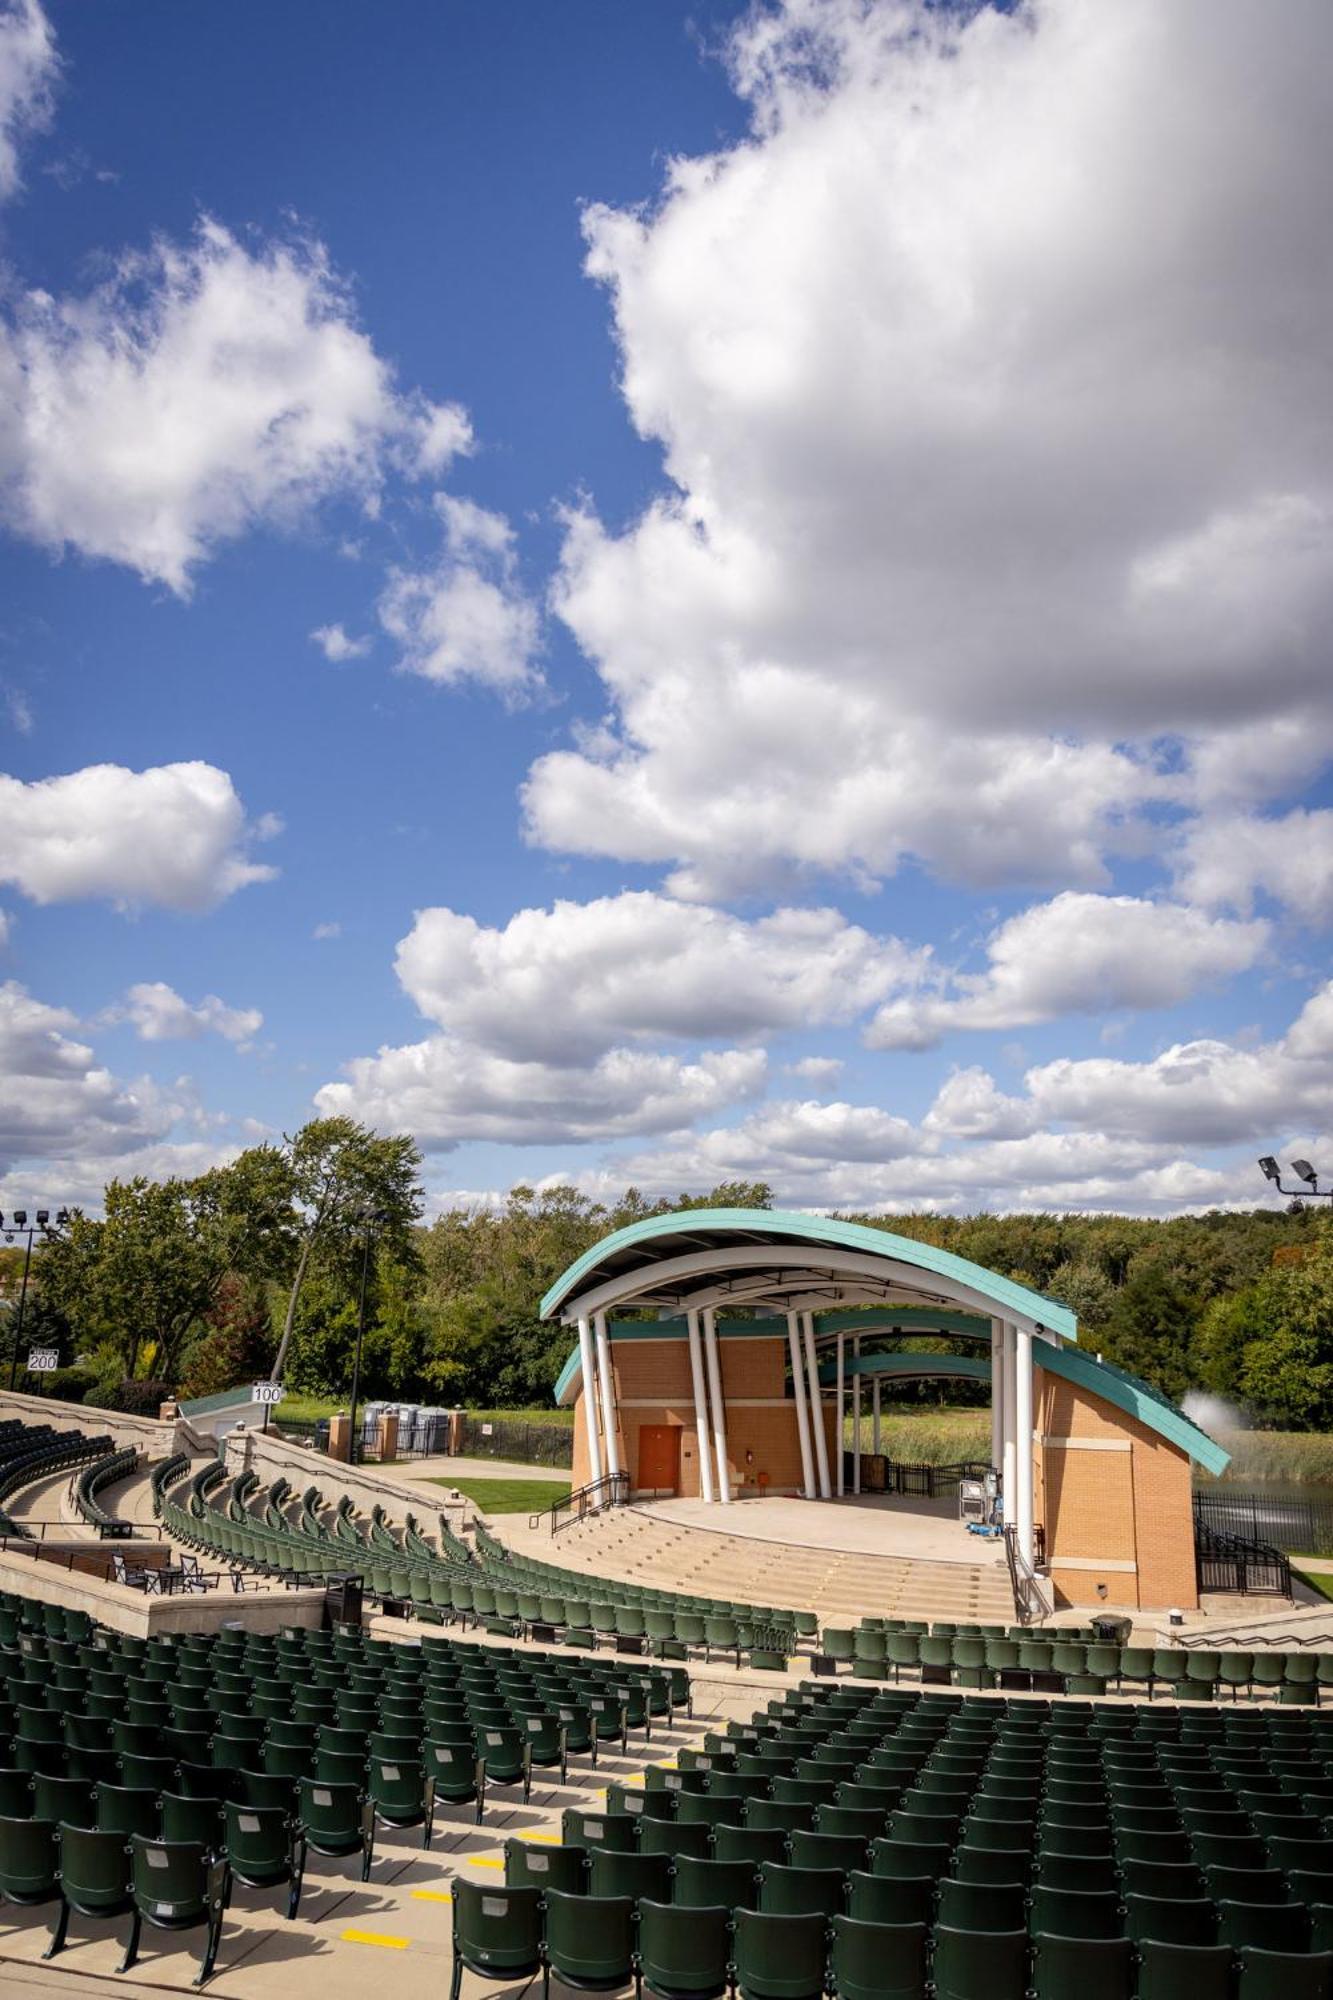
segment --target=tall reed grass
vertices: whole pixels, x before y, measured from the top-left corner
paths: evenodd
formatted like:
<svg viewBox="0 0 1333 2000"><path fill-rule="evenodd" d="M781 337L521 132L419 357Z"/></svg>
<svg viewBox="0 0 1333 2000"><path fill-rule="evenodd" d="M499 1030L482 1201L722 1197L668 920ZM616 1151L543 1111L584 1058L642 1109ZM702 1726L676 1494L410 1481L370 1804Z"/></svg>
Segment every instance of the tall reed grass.
<svg viewBox="0 0 1333 2000"><path fill-rule="evenodd" d="M1250 1430L1217 1432L1217 1441L1232 1455L1230 1465L1222 1476L1223 1483L1248 1483L1281 1482L1333 1485L1333 1436L1323 1434Z"/></svg>
<svg viewBox="0 0 1333 2000"><path fill-rule="evenodd" d="M990 1415L984 1411L957 1411L883 1412L881 1424L881 1449L892 1459L905 1463L943 1465L990 1459ZM867 1454L873 1449L872 1418L862 1415L861 1450ZM844 1424L847 1448L851 1448L855 1436L851 1419Z"/></svg>

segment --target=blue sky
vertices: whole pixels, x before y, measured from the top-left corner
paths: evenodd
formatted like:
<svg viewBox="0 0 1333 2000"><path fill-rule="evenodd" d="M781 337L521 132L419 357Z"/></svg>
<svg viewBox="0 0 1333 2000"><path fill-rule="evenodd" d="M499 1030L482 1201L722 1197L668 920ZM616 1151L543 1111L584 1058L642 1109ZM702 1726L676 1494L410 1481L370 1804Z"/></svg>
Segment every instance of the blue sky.
<svg viewBox="0 0 1333 2000"><path fill-rule="evenodd" d="M108 1174L190 1172L323 1109L418 1133L436 1202L566 1175L592 1191L767 1178L790 1203L873 1208L1108 1207L1154 1212L1252 1199L1256 1152L1333 1150L1329 608L1333 585L1329 306L1320 206L1331 26L1313 3L1262 37L1245 2L1044 0L1027 17L836 0L353 6L301 9L8 0L0 11L0 896L6 919L0 1201L94 1200Z"/></svg>

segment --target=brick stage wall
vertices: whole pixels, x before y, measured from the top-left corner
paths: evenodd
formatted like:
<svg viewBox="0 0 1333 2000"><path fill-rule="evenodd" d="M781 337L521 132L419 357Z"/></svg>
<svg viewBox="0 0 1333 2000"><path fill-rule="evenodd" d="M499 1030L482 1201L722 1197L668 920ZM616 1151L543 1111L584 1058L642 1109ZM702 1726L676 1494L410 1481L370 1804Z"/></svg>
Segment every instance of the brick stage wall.
<svg viewBox="0 0 1333 2000"><path fill-rule="evenodd" d="M1048 1559L1059 1599L1070 1604L1138 1609L1195 1608L1197 1604L1193 1538L1190 1461L1184 1453L1116 1407L1075 1384L1039 1370L1034 1463L1034 1515L1046 1528Z"/></svg>
<svg viewBox="0 0 1333 2000"><path fill-rule="evenodd" d="M768 1474L765 1490L774 1493L801 1491L801 1463L794 1405L785 1393L786 1347L785 1339L747 1338L720 1341L719 1358L727 1417L728 1464L733 1492L759 1492L761 1472ZM612 1361L617 1393L621 1461L638 1487L640 1426L668 1424L681 1428L680 1496L697 1498L701 1492L688 1342L681 1340L637 1340L612 1342ZM577 1400L572 1478L575 1486L587 1483L590 1475L581 1391ZM831 1440L832 1414L826 1411L826 1429Z"/></svg>

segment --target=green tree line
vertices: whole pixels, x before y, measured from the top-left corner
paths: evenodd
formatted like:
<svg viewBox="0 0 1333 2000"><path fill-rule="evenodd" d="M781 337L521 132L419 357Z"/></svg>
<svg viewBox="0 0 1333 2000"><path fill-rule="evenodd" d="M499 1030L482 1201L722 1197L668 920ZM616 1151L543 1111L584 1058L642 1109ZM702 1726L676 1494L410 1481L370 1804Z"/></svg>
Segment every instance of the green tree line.
<svg viewBox="0 0 1333 2000"><path fill-rule="evenodd" d="M294 1392L340 1397L350 1386L362 1259L368 1249L363 1393L492 1409L545 1403L569 1345L568 1332L538 1319L539 1298L569 1263L606 1233L653 1214L691 1206L771 1207L765 1183L728 1183L705 1192L652 1202L631 1187L615 1202L595 1202L569 1186L513 1188L503 1208L452 1209L425 1225L420 1156L409 1138L384 1138L347 1119L324 1119L196 1179L111 1181L100 1219L81 1216L35 1256L22 1343L56 1344L74 1371L67 1386L110 1398L136 1379L194 1396L275 1374ZM954 1251L1063 1302L1078 1312L1082 1343L1178 1398L1196 1388L1239 1403L1254 1421L1276 1428L1317 1429L1333 1425L1333 1220L1296 1206L1154 1220L1087 1214L849 1217ZM0 1299L14 1312L21 1258L0 1252Z"/></svg>

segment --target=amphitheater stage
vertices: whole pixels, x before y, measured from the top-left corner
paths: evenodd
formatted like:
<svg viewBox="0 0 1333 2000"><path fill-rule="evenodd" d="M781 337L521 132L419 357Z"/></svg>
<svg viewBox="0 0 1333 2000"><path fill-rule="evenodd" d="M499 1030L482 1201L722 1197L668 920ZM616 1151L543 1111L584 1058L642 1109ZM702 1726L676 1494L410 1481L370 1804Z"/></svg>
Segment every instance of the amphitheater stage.
<svg viewBox="0 0 1333 2000"><path fill-rule="evenodd" d="M634 1511L679 1527L839 1554L858 1554L1005 1570L1004 1544L968 1533L958 1516L957 1495L934 1498L861 1494L828 1501L782 1496L752 1497L722 1507L693 1497L634 1501Z"/></svg>

